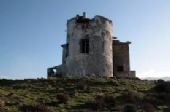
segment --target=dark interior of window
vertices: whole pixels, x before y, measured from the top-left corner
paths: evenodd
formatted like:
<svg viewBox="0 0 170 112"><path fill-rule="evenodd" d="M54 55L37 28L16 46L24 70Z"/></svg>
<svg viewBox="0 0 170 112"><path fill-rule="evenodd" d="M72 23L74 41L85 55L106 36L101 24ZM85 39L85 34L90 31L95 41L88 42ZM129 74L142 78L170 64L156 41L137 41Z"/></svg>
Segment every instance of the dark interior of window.
<svg viewBox="0 0 170 112"><path fill-rule="evenodd" d="M117 69L117 71L121 72L125 71L124 70L123 66L118 66Z"/></svg>
<svg viewBox="0 0 170 112"><path fill-rule="evenodd" d="M81 39L80 44L80 53L89 53L89 39Z"/></svg>

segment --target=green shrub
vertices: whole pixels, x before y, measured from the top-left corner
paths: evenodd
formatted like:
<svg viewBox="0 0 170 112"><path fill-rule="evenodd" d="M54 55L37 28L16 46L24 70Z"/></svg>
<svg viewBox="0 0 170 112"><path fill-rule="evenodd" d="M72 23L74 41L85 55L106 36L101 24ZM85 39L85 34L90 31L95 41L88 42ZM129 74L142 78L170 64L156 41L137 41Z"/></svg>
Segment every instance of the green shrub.
<svg viewBox="0 0 170 112"><path fill-rule="evenodd" d="M87 102L86 105L87 107L92 109L93 110L103 110L105 108L111 109L110 108L115 106L115 98L113 96L106 94L104 95L101 96L101 95L96 96L94 100L94 101Z"/></svg>
<svg viewBox="0 0 170 112"><path fill-rule="evenodd" d="M159 93L165 92L166 93L170 93L170 82L160 82L162 83L158 83L153 89L155 91Z"/></svg>
<svg viewBox="0 0 170 112"><path fill-rule="evenodd" d="M137 112L137 107L133 104L128 104L124 106L123 111L124 112Z"/></svg>
<svg viewBox="0 0 170 112"><path fill-rule="evenodd" d="M86 81L82 81L78 83L77 88L79 90L87 90L88 86Z"/></svg>
<svg viewBox="0 0 170 112"><path fill-rule="evenodd" d="M155 112L155 106L154 108L153 104L149 103L145 103L143 106L143 110L146 112Z"/></svg>
<svg viewBox="0 0 170 112"><path fill-rule="evenodd" d="M170 104L170 99L169 101L170 97L170 94L168 93L158 93L160 94L156 94L155 97L160 101L161 101L162 104L168 104L166 103Z"/></svg>
<svg viewBox="0 0 170 112"><path fill-rule="evenodd" d="M57 94L57 98L59 103L63 103L66 104L68 102L69 98L70 97L66 94Z"/></svg>
<svg viewBox="0 0 170 112"><path fill-rule="evenodd" d="M164 80L160 79L158 79L156 83L156 84L160 84L166 82Z"/></svg>
<svg viewBox="0 0 170 112"><path fill-rule="evenodd" d="M47 106L43 105L39 104L41 105L23 105L19 107L19 110L22 112L51 112L49 108Z"/></svg>
<svg viewBox="0 0 170 112"><path fill-rule="evenodd" d="M146 95L143 99L143 103L149 103L156 107L156 106L161 104L161 100L159 99L154 95Z"/></svg>
<svg viewBox="0 0 170 112"><path fill-rule="evenodd" d="M124 103L127 103L138 104L140 101L141 100L139 95L137 93L131 92L126 92L128 93L123 93L120 97L119 95L120 100Z"/></svg>
<svg viewBox="0 0 170 112"><path fill-rule="evenodd" d="M111 106L114 107L115 105L115 98L113 96L105 94L104 97L104 101L107 106Z"/></svg>

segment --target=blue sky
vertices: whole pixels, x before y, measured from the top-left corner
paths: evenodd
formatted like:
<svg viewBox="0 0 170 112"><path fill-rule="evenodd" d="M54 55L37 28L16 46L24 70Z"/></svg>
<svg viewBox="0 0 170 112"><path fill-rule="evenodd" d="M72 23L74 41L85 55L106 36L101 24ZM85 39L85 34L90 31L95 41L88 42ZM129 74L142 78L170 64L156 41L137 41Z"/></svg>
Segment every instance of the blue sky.
<svg viewBox="0 0 170 112"><path fill-rule="evenodd" d="M46 68L56 65L61 64L61 49L60 45L65 43L66 37L66 21L77 14L81 14L85 11L88 17L92 18L96 15L101 15L107 17L113 21L113 30L114 36L118 37L121 41L131 41L132 43L130 46L131 68L137 71L137 76L142 77L159 77L170 76L170 51L170 43L169 45L170 37L170 0L100 0L102 1L96 0L47 0L0 0L0 78L4 77L7 78L27 78L46 77Z"/></svg>

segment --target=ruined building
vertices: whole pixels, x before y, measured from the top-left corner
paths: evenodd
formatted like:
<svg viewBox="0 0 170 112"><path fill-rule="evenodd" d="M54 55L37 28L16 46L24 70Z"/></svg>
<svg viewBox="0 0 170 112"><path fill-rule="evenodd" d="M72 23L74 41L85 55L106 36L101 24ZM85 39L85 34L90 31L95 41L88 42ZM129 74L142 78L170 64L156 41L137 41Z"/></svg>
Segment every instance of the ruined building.
<svg viewBox="0 0 170 112"><path fill-rule="evenodd" d="M95 16L94 18L90 19L91 18L86 18L86 14L84 12L82 16L76 15L78 16L72 18L67 21L67 35L66 44L61 45L63 49L62 61L62 65L51 67L53 68L48 68L47 73L48 71L48 78L50 78L58 76L69 76L73 77L90 76L105 76L110 77L114 76L119 77L135 77L135 71L130 71L129 52L129 46L130 42L121 42L115 37L113 37L112 30L112 21L104 17L100 16Z"/></svg>

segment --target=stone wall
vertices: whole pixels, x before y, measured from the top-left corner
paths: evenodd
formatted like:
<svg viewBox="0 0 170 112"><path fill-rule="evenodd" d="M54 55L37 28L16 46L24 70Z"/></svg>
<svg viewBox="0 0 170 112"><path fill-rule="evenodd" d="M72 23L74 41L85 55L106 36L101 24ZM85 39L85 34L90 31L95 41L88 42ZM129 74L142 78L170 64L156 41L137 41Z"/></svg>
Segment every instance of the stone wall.
<svg viewBox="0 0 170 112"><path fill-rule="evenodd" d="M129 76L130 67L129 56L129 44L131 43L127 42L121 42L118 40L113 40L113 62L114 60L113 67L113 74L117 76L121 76L122 78L122 76L127 77Z"/></svg>

